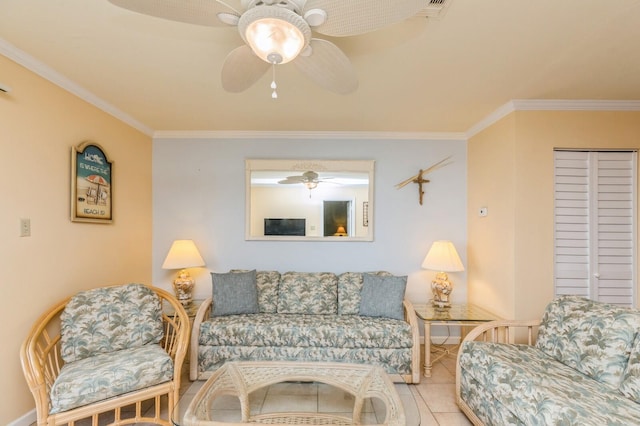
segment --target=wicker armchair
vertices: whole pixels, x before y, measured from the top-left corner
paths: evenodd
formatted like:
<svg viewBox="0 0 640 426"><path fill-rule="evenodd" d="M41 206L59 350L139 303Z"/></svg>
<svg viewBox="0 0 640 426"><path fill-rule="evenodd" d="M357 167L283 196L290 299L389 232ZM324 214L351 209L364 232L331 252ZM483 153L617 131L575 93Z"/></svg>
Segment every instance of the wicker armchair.
<svg viewBox="0 0 640 426"><path fill-rule="evenodd" d="M464 341L481 341L497 343L515 343L513 342L534 346L541 320L497 320L479 326L475 328L469 334L465 336ZM484 426L482 420L478 417L461 396L461 380L462 374L460 361L459 360L462 354L462 349L457 354L456 371L456 401L460 409L468 418L474 426Z"/></svg>
<svg viewBox="0 0 640 426"><path fill-rule="evenodd" d="M178 399L182 365L187 351L190 332L189 319L183 307L170 293L158 288L137 284L105 287L82 292L59 303L39 318L22 345L20 355L24 375L35 400L38 426L67 424L74 425L77 420L90 418L93 426L108 420L110 425L122 425L143 422L171 425L172 410ZM81 335L89 329L90 336L77 338L73 332ZM70 402L66 393L74 393L75 401ZM74 325L73 321L81 318L86 322ZM114 303L105 303L104 294L111 294L107 300ZM108 368L105 375L100 373L100 367ZM106 390L94 391L100 386L107 386ZM163 411L161 401L169 404ZM111 361L111 366L105 367L105 361ZM143 369L141 374L136 375L136 369ZM114 383L108 383L119 374ZM134 294L121 295L128 291ZM149 317L154 321L143 321ZM145 416L145 411L153 412Z"/></svg>

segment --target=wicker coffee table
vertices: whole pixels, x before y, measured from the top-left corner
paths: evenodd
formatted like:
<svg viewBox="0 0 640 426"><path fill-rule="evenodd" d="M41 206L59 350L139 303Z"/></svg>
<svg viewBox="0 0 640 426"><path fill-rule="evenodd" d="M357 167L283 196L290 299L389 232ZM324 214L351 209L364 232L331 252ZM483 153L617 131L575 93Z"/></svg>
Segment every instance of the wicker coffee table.
<svg viewBox="0 0 640 426"><path fill-rule="evenodd" d="M335 363L271 362L227 362L206 381L193 397L185 409L183 401L176 409L174 415L174 424L182 426L199 426L260 424L295 425L350 425L370 424L361 422L363 407L369 398L375 399L377 403L384 405L385 418L383 422L374 424L383 424L392 426L419 425L419 415L412 396L408 391L409 400L415 405L411 407L412 417L418 416L418 420L407 422L402 402L394 384L381 367L357 364ZM311 382L325 384L343 391L353 396L353 410L350 416L331 413L290 411L286 412L252 413L250 400L251 394L269 386L286 382ZM212 408L216 399L226 395L231 395L239 400L240 420L236 422L224 422L212 416ZM406 403L407 395L403 395Z"/></svg>

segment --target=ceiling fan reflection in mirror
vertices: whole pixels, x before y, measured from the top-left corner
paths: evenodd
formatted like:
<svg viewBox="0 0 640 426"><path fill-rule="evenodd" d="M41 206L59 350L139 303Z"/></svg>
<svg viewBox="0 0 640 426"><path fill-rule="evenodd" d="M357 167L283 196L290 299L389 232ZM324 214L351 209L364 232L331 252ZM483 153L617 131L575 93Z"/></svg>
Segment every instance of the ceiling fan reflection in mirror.
<svg viewBox="0 0 640 426"><path fill-rule="evenodd" d="M306 171L301 175L287 176L285 179L278 181L278 184L304 184L309 191L309 197L311 197L311 191L317 187L320 182L326 182L326 179L332 179L329 178L320 179L318 173L311 171Z"/></svg>
<svg viewBox="0 0 640 426"><path fill-rule="evenodd" d="M221 75L223 89L230 92L240 92L249 88L272 67L274 76L271 86L273 90L272 97L277 98L275 78L275 66L292 62L304 74L323 88L339 94L349 94L358 88L357 76L350 61L341 49L330 41L312 37L312 32L334 37L350 36L367 33L410 18L426 8L432 0L195 0L107 0L113 4L126 9L144 14L171 20L206 26L236 26L245 44L231 51L224 62Z"/></svg>

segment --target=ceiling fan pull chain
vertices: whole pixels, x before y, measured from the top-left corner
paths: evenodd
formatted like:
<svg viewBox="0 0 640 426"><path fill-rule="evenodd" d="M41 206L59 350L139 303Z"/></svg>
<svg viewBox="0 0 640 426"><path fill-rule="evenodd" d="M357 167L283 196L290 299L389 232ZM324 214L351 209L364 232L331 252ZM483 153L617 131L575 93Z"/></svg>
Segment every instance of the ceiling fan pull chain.
<svg viewBox="0 0 640 426"><path fill-rule="evenodd" d="M272 64L273 74L271 86L271 89L273 89L272 95L272 99L277 99L278 97L276 89L277 89L277 85L275 79L275 69L276 63Z"/></svg>

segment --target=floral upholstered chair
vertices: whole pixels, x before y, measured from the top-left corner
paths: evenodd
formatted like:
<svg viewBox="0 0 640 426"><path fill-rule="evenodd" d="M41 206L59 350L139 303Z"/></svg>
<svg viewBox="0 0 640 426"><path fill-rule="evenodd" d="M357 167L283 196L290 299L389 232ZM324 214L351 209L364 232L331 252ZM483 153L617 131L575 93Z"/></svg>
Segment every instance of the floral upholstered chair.
<svg viewBox="0 0 640 426"><path fill-rule="evenodd" d="M90 417L94 426L98 424L100 414L112 416L113 426L141 422L170 425L172 410L177 401L182 366L187 350L190 331L189 319L183 307L171 294L160 289L139 284L128 284L119 286L97 288L79 293L55 306L37 321L21 348L21 361L25 376L36 403L38 426L66 424ZM162 409L161 400L163 401L168 403L167 410ZM168 309L169 315L163 313L163 302ZM121 410L126 406L133 406L136 410ZM142 411L154 407L148 415ZM142 401L152 402L143 406Z"/></svg>

